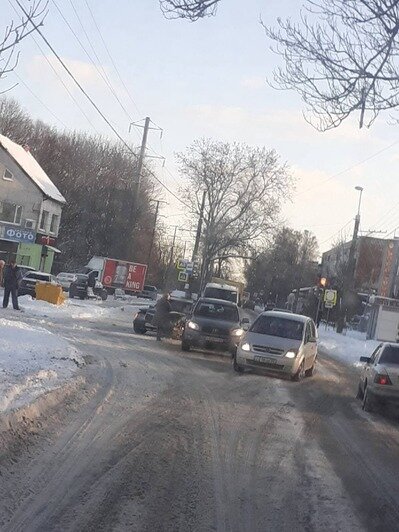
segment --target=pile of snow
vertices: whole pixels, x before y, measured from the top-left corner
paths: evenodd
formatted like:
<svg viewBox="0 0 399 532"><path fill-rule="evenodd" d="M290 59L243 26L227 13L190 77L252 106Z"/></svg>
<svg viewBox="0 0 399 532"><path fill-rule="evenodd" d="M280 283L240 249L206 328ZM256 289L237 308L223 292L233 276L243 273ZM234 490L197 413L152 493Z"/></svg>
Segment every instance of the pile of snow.
<svg viewBox="0 0 399 532"><path fill-rule="evenodd" d="M28 294L19 298L19 303L22 310L27 314L32 316L58 318L70 317L80 319L94 318L102 316L107 310L101 305L102 301L80 300L72 300L66 299L64 304L58 306L44 301L32 299Z"/></svg>
<svg viewBox="0 0 399 532"><path fill-rule="evenodd" d="M65 340L45 329L34 325L30 325L20 321L12 321L0 317L0 412L5 412L22 406L29 403L41 394L59 387L63 382L72 377L79 367L83 365L84 361L78 351Z"/></svg>
<svg viewBox="0 0 399 532"><path fill-rule="evenodd" d="M370 356L380 342L373 340L366 340L366 334L355 331L347 331L346 334L339 334L332 330L325 330L323 325L318 330L319 338L319 349L326 354L347 364L357 366L362 365L359 360L361 356Z"/></svg>

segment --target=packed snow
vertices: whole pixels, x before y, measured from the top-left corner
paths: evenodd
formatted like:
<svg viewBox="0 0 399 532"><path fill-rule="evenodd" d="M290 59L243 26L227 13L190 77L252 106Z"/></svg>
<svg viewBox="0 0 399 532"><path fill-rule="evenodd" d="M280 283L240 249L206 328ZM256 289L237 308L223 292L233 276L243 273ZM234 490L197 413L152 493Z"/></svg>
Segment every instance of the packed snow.
<svg viewBox="0 0 399 532"><path fill-rule="evenodd" d="M325 330L323 324L319 329L319 349L324 353L340 361L350 365L359 366L363 364L359 361L361 356L370 356L380 342L373 340L366 340L366 334L355 331L347 331L343 334L337 334L334 330L330 329Z"/></svg>
<svg viewBox="0 0 399 532"><path fill-rule="evenodd" d="M84 365L84 361L80 353L65 340L59 336L39 326L28 324L18 320L11 320L0 317L0 413L13 410L29 403L42 394L59 387L68 379L74 376L79 366Z"/></svg>

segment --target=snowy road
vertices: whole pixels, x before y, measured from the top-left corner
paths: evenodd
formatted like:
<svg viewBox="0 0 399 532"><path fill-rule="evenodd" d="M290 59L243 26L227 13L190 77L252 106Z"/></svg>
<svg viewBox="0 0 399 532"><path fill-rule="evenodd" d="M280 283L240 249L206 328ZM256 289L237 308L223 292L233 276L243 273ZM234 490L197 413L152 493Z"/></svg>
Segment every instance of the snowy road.
<svg viewBox="0 0 399 532"><path fill-rule="evenodd" d="M17 445L0 457L0 531L96 531L100 530L133 531L189 530L246 531L303 530L310 531L399 530L399 433L397 421L392 417L364 414L354 397L356 389L356 370L324 357L320 359L317 375L298 384L254 374L235 375L227 358L196 353L182 354L176 344L158 345L152 337L132 336L127 317L118 319L95 319L58 323L57 330L88 355L89 364L83 369L88 384L78 394L56 410Z"/></svg>

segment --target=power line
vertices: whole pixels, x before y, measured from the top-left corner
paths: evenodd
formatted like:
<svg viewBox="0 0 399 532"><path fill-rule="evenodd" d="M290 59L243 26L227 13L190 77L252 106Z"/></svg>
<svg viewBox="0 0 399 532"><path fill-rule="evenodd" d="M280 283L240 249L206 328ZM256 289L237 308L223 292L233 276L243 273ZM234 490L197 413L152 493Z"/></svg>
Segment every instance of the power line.
<svg viewBox="0 0 399 532"><path fill-rule="evenodd" d="M102 42L108 56L117 74L119 79L125 90L131 102L136 109L140 116L142 114L139 109L123 79L117 66L114 60L104 39L101 31L87 0L85 0L85 3L95 26Z"/></svg>
<svg viewBox="0 0 399 532"><path fill-rule="evenodd" d="M336 236L340 234L353 220L353 218L352 217L349 221L336 232L333 234L327 239L318 244L321 246L326 243L330 241Z"/></svg>
<svg viewBox="0 0 399 532"><path fill-rule="evenodd" d="M34 92L24 80L20 77L16 71L14 69L13 73L17 78L32 95L56 120L66 129L67 129L67 127L65 123L45 104L38 95L34 93Z"/></svg>
<svg viewBox="0 0 399 532"><path fill-rule="evenodd" d="M129 152L130 152L136 157L134 152L117 130L101 110L92 98L86 91L59 55L40 29L31 21L35 29L67 73L97 112L102 118ZM176 199L181 203L187 207L190 207L165 185L152 171L148 170L155 180ZM25 8L21 5L20 0L15 0L18 5L25 15L28 16Z"/></svg>
<svg viewBox="0 0 399 532"><path fill-rule="evenodd" d="M55 0L52 0L54 5L59 13L61 17L72 33L86 55L89 60L105 83L108 88L129 120L132 120L131 116L119 98L108 77L104 69L101 65L99 58L93 47L81 22L73 4L71 0L71 4L82 28L97 59L99 67L95 62L83 43L63 13Z"/></svg>
<svg viewBox="0 0 399 532"><path fill-rule="evenodd" d="M40 51L45 60L61 83L71 99L75 104L78 108L87 121L96 133L99 135L98 131L88 116L70 91L65 83L44 52L42 48L38 42L35 38L33 34L30 34L31 37ZM20 16L18 12L11 2L11 0L8 0L8 3L18 16ZM22 6L20 6L25 15L27 13ZM32 25L34 23L31 21Z"/></svg>
<svg viewBox="0 0 399 532"><path fill-rule="evenodd" d="M335 178L340 176L374 158L393 147L394 146L399 143L399 140L396 141L378 151L366 158L339 172L334 174L312 186L294 195L294 197L297 197L308 192L321 185Z"/></svg>

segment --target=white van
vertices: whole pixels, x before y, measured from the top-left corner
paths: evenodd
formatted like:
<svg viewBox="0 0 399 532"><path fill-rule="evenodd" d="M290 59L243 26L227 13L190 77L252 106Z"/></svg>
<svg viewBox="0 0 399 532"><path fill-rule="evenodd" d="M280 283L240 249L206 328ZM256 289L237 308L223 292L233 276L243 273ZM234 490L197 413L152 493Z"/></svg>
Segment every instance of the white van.
<svg viewBox="0 0 399 532"><path fill-rule="evenodd" d="M203 298L210 298L228 301L234 303L239 304L239 292L234 286L226 284L208 283L205 287L203 294Z"/></svg>

